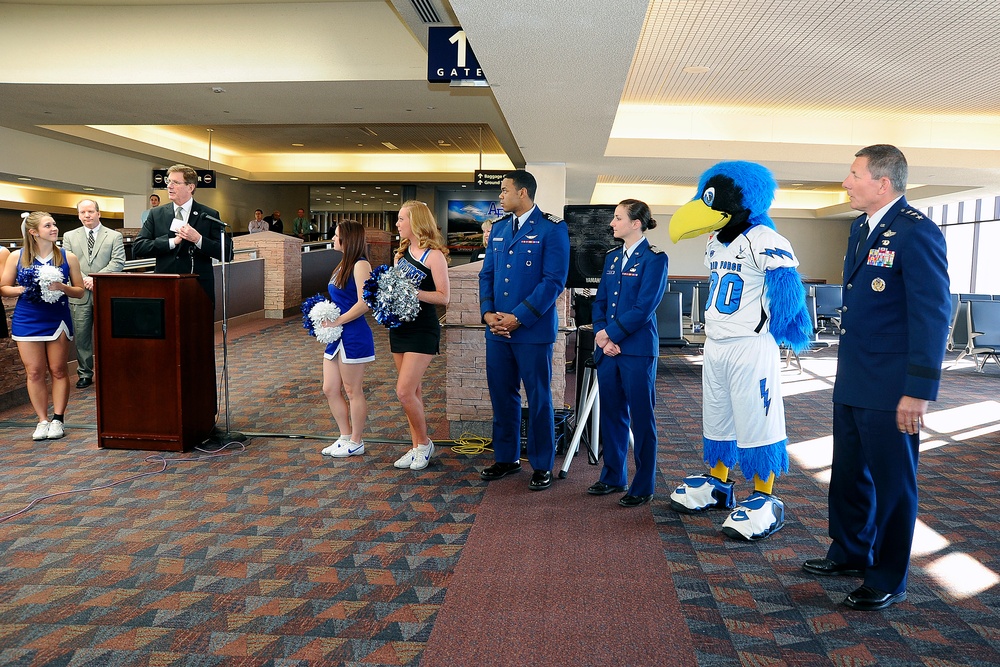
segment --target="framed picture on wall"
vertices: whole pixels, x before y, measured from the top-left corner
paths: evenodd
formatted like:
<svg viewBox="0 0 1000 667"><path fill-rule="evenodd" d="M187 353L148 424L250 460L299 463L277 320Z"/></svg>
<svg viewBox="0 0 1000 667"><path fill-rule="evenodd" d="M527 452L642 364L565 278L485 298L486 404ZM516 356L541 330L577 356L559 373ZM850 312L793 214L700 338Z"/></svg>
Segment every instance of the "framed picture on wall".
<svg viewBox="0 0 1000 667"><path fill-rule="evenodd" d="M505 215L497 200L449 200L447 212L447 243L451 252L473 252L479 249L484 245L483 240L484 228L490 223Z"/></svg>

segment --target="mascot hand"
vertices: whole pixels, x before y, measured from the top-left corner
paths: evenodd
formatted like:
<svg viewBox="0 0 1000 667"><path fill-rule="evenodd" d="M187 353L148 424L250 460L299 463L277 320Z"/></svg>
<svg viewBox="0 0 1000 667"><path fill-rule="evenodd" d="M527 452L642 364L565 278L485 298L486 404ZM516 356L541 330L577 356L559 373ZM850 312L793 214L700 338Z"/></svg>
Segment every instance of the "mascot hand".
<svg viewBox="0 0 1000 667"><path fill-rule="evenodd" d="M784 267L767 271L765 275L765 289L768 293L770 301L770 331L777 342L788 347L797 353L807 350L814 334L812 323L805 302L805 289L797 270L793 268Z"/></svg>

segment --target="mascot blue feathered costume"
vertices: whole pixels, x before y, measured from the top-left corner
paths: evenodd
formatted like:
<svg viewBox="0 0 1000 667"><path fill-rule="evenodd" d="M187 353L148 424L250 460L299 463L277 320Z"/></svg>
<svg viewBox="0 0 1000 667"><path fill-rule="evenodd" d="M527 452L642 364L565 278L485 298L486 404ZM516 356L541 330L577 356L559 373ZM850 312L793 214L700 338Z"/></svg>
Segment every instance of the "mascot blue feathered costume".
<svg viewBox="0 0 1000 667"><path fill-rule="evenodd" d="M808 347L813 332L805 301L805 292L790 243L776 231L768 212L777 186L771 173L759 164L738 161L718 163L701 175L696 198L679 209L670 220L670 234L673 241L709 234L704 261L710 272L709 294L704 315L706 339L703 372L703 454L710 473L690 476L671 494L671 507L687 514L714 509L732 509L721 532L736 539L757 540L771 535L784 525L784 503L772 493L775 479L788 469L787 440L780 383L780 344L798 352ZM729 472L736 464L755 487L747 499L737 505Z"/></svg>

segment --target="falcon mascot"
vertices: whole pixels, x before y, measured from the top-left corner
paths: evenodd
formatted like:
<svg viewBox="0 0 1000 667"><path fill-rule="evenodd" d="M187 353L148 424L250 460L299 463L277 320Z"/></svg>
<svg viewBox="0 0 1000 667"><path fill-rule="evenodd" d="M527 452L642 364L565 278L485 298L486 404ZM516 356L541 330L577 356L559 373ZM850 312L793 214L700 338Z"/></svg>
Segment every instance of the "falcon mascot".
<svg viewBox="0 0 1000 667"><path fill-rule="evenodd" d="M731 510L721 531L733 539L756 540L768 537L784 526L784 503L772 493L775 479L788 469L787 441L780 381L780 344L798 352L807 348L813 332L796 258L789 242L777 232L767 213L778 185L767 168L754 163L735 161L718 163L701 175L696 198L682 207L670 218L669 229L672 242L709 234L704 259L710 274L709 293L704 316L706 336L703 371L703 455L709 473L687 476L671 495L671 508L682 513L698 513L713 509ZM730 470L738 464L745 478L753 481L754 491L737 505Z"/></svg>

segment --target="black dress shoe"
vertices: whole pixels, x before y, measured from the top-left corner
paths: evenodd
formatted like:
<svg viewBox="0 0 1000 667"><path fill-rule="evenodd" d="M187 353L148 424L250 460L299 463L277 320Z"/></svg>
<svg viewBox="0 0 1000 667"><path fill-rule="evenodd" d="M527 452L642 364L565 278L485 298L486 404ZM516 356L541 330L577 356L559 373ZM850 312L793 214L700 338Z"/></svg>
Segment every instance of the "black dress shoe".
<svg viewBox="0 0 1000 667"><path fill-rule="evenodd" d="M600 481L587 488L587 494L600 496L627 491L628 486L612 486Z"/></svg>
<svg viewBox="0 0 1000 667"><path fill-rule="evenodd" d="M529 490L543 490L549 488L552 484L553 478L550 470L535 470L529 483Z"/></svg>
<svg viewBox="0 0 1000 667"><path fill-rule="evenodd" d="M884 609L897 602L905 601L906 597L906 591L893 594L884 592L865 585L863 585L851 593L845 599L843 604L856 610L871 611Z"/></svg>
<svg viewBox="0 0 1000 667"><path fill-rule="evenodd" d="M519 472L521 469L520 461L511 463L503 463L497 462L481 471L480 475L483 480L491 481L500 479L508 475Z"/></svg>
<svg viewBox="0 0 1000 667"><path fill-rule="evenodd" d="M627 507L637 507L650 502L653 496L651 493L647 495L625 495L618 501L620 506Z"/></svg>
<svg viewBox="0 0 1000 667"><path fill-rule="evenodd" d="M856 566L844 563L839 563L827 558L817 558L808 560L803 563L802 568L805 572L816 575L825 576L863 576L864 572L864 568L860 568Z"/></svg>
<svg viewBox="0 0 1000 667"><path fill-rule="evenodd" d="M90 378L80 377L76 384L76 388L81 389L85 388L93 384L93 380Z"/></svg>

